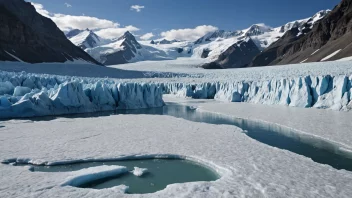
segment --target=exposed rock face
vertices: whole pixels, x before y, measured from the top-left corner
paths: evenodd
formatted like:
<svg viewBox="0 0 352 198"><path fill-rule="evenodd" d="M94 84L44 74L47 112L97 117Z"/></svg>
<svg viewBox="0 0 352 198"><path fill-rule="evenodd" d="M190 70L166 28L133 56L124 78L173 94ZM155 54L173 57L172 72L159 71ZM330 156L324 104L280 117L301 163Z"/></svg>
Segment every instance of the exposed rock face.
<svg viewBox="0 0 352 198"><path fill-rule="evenodd" d="M260 66L273 65L282 59L279 59L279 54L280 54L284 55L290 47L292 47L293 43L298 40L304 36L304 34L297 36L299 32L300 32L298 27L297 27L290 30L282 37L276 42L271 45L261 53L257 53L259 54L252 60L250 66ZM310 31L310 28L305 30Z"/></svg>
<svg viewBox="0 0 352 198"><path fill-rule="evenodd" d="M180 42L177 40L169 40L163 39L159 41L155 41L153 40L149 43L152 44L162 44L160 45L167 44L171 44L176 42Z"/></svg>
<svg viewBox="0 0 352 198"><path fill-rule="evenodd" d="M25 62L33 63L50 62L65 62L69 60L79 59L96 64L100 64L81 49L70 42L52 20L37 13L34 7L29 3L22 0L0 0L0 60L5 61L17 61L21 60Z"/></svg>
<svg viewBox="0 0 352 198"><path fill-rule="evenodd" d="M246 67L257 54L260 53L260 50L250 37L248 37L244 40L242 40L238 42L233 45L220 55L216 61L203 65L203 68L208 69L218 69L233 68L237 68Z"/></svg>
<svg viewBox="0 0 352 198"><path fill-rule="evenodd" d="M173 41L169 41L169 40L164 39L160 41L159 44L169 44L173 43Z"/></svg>
<svg viewBox="0 0 352 198"><path fill-rule="evenodd" d="M253 60L250 66L255 66L278 65L305 62L313 62L337 60L346 57L352 56L352 0L342 0L342 2L337 6L325 17L316 23L310 31L310 29L302 35L296 36L298 28L294 28L287 32L283 37L266 49Z"/></svg>
<svg viewBox="0 0 352 198"><path fill-rule="evenodd" d="M209 54L211 51L208 49L203 49L203 51L201 55L201 58L207 58Z"/></svg>

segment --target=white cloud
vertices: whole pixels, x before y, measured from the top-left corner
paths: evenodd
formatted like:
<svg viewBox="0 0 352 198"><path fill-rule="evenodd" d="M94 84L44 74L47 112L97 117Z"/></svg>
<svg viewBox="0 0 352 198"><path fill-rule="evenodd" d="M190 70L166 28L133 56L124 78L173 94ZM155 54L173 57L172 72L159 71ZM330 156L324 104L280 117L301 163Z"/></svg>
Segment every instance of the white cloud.
<svg viewBox="0 0 352 198"><path fill-rule="evenodd" d="M94 30L94 29L109 28L115 28L119 26L119 24L115 22L109 20L96 18L97 17L84 16L64 15L66 14L50 13L49 11L45 10L43 5L42 4L32 3L32 4L36 9L38 13L53 20L61 30L66 31L73 29L78 29L82 30L88 28Z"/></svg>
<svg viewBox="0 0 352 198"><path fill-rule="evenodd" d="M39 4L31 2L31 3L35 8L37 12L43 16L50 18L49 14L51 14L46 10L45 10L42 4Z"/></svg>
<svg viewBox="0 0 352 198"><path fill-rule="evenodd" d="M117 38L121 36L127 31L133 32L138 31L139 31L139 28L135 27L131 25L127 26L119 28L108 28L99 30L95 32L97 35L103 38L110 39Z"/></svg>
<svg viewBox="0 0 352 198"><path fill-rule="evenodd" d="M198 26L193 29L188 28L186 29L174 29L167 31L161 33L161 36L168 40L175 40L173 39L180 40L195 40L201 37L210 32L212 32L218 30L218 28L210 25L201 25L203 26Z"/></svg>
<svg viewBox="0 0 352 198"><path fill-rule="evenodd" d="M130 25L130 26L121 27L119 23L110 20L93 17L84 15L80 16L69 15L54 13L50 13L49 11L45 10L43 4L33 3L32 4L36 9L38 13L53 20L59 28L63 31L68 31L74 29L78 29L83 30L88 28L92 30L96 30L99 34L98 35L104 38L115 38L121 36L124 32L129 31L133 32L139 30L138 28Z"/></svg>
<svg viewBox="0 0 352 198"><path fill-rule="evenodd" d="M154 34L150 32L151 33L147 33L141 36L140 39L144 40L148 40L155 36Z"/></svg>
<svg viewBox="0 0 352 198"><path fill-rule="evenodd" d="M71 8L72 6L72 5L68 3L64 3L67 8Z"/></svg>
<svg viewBox="0 0 352 198"><path fill-rule="evenodd" d="M145 6L137 5L132 5L131 8L131 10L135 10L136 12L140 12L141 10L145 8Z"/></svg>
<svg viewBox="0 0 352 198"><path fill-rule="evenodd" d="M109 20L96 18L97 17L83 16L78 16L59 14L54 14L49 17L57 24L57 25L61 30L66 31L72 29L78 29L82 30L88 28L93 30L97 29L108 28L114 28L119 27L119 24L115 22Z"/></svg>

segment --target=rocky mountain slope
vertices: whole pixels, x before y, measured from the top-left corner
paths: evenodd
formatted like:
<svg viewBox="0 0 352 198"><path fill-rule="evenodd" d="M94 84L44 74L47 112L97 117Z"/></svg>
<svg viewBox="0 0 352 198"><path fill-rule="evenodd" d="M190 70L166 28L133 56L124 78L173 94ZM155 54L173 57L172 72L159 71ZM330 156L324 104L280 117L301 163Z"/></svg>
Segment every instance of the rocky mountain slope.
<svg viewBox="0 0 352 198"><path fill-rule="evenodd" d="M275 43L263 51L262 53L255 57L250 66L256 66L277 65L307 62L314 62L338 60L343 58L352 56L352 0L342 0L340 4L333 9L328 15L314 25L312 29L304 29L301 35L299 28L294 28L289 31L280 39ZM309 26L309 22L305 26L305 27Z"/></svg>
<svg viewBox="0 0 352 198"><path fill-rule="evenodd" d="M212 61L203 65L203 68L238 68L250 66L252 61L256 56L261 54L261 51L265 51L272 46L282 41L285 41L303 36L313 28L313 24L323 18L331 10L325 10L319 12L312 17L291 22L276 28L272 28L263 24L255 24L244 30L232 32L232 34L228 32L224 35L217 33L221 38L212 36L210 39L206 38L201 38L200 41L217 41L217 43L222 42L227 43L227 45L221 45L220 49L218 45L214 45L214 42L211 42L207 45L203 45L197 49L203 48L203 52L207 52ZM260 59L258 63L269 61L268 55ZM239 48L237 43L242 43ZM231 35L228 39L227 35Z"/></svg>
<svg viewBox="0 0 352 198"><path fill-rule="evenodd" d="M37 13L35 9L30 3L23 0L0 0L0 61L22 61L31 63L52 62L63 62L79 60L95 64L100 64L81 49L72 44L66 37L63 32L59 29L53 21Z"/></svg>
<svg viewBox="0 0 352 198"><path fill-rule="evenodd" d="M237 68L246 66L253 58L253 57L261 52L257 46L250 37L247 37L243 40L241 40L234 44L221 54L219 56L217 60L209 63L204 64L202 67L206 69L222 69L226 68L224 66L227 68Z"/></svg>

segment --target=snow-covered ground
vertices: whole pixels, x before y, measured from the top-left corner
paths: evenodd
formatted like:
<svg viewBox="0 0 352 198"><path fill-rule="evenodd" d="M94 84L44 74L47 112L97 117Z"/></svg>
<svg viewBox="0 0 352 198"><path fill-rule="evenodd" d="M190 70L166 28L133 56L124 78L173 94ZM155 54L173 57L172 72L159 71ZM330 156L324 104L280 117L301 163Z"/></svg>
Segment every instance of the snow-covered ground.
<svg viewBox="0 0 352 198"><path fill-rule="evenodd" d="M29 161L33 163L53 162L86 159L109 159L130 156L149 156L169 154L183 156L210 166L220 174L221 178L214 182L199 182L169 185L166 189L153 194L139 195L131 195L123 194L124 186L101 190L74 188L63 184L77 178L81 179L109 171L120 171L119 167L102 167L75 172L48 173L38 172L30 172L27 167L17 167L0 163L0 180L2 184L0 190L0 197L167 197L313 197L350 197L352 190L352 172L334 169L329 166L316 163L306 157L265 145L246 136L240 129L233 126L204 124L191 122L166 116L128 115L117 115L106 117L69 119L63 118L48 121L12 120L1 123L0 134L1 134L0 155L2 159L11 159L16 158L21 161ZM302 117L302 125L307 124Z"/></svg>
<svg viewBox="0 0 352 198"><path fill-rule="evenodd" d="M197 79L197 82L213 82L220 81L224 82L229 81L238 81L245 80L249 81L258 80L264 80L284 78L289 78L309 76L320 76L327 75L336 76L343 75L350 76L352 73L352 61L336 61L316 63L307 63L278 66L273 66L249 68L214 70L206 70L199 67L204 61L204 59L190 58L180 58L176 60L164 61L147 61L127 64L110 66L109 67L131 71L167 72L178 73L197 74L203 78ZM180 82L191 82L195 79L185 78L164 79L164 81L171 82L169 81Z"/></svg>

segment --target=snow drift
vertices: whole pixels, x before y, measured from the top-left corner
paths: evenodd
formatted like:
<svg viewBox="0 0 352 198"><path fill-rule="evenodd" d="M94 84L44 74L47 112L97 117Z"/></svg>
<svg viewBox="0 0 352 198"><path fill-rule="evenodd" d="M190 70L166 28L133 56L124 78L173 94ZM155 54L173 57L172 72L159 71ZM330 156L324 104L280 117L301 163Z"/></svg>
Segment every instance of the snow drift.
<svg viewBox="0 0 352 198"><path fill-rule="evenodd" d="M257 81L245 81L223 82L202 83L198 84L184 83L160 83L165 94L172 94L181 97L188 97L200 99L215 99L220 101L233 102L245 102L258 104L275 105L284 105L294 107L308 108L311 107L346 111L352 109L352 76L348 77L343 75L339 76L333 76L327 75L315 77L310 76L294 78L288 78Z"/></svg>
<svg viewBox="0 0 352 198"><path fill-rule="evenodd" d="M28 74L24 72L20 73L6 72L0 72L0 118L31 117L36 116L55 115L104 111L119 109L133 109L140 108L159 107L164 105L162 98L162 91L159 86L154 84L117 82L109 79L70 77L66 76L42 75Z"/></svg>

